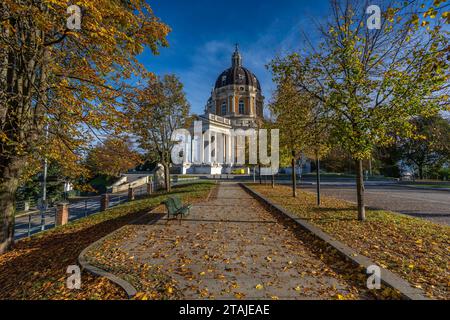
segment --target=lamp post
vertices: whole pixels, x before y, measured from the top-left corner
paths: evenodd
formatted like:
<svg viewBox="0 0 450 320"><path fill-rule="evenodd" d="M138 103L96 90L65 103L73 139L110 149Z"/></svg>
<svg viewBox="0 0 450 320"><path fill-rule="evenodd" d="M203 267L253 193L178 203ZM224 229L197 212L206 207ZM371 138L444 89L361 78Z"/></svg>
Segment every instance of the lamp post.
<svg viewBox="0 0 450 320"><path fill-rule="evenodd" d="M46 156L44 159L43 184L42 185L42 201L40 211L41 209L41 230L44 231L45 229L45 216L47 209L47 181L48 165L48 161ZM45 130L45 138L47 142L48 136L48 130L49 128L47 123Z"/></svg>
<svg viewBox="0 0 450 320"><path fill-rule="evenodd" d="M320 206L321 202L321 198L320 191L321 193L320 186L320 161L319 156L317 150L316 153L316 175L317 193L317 205Z"/></svg>

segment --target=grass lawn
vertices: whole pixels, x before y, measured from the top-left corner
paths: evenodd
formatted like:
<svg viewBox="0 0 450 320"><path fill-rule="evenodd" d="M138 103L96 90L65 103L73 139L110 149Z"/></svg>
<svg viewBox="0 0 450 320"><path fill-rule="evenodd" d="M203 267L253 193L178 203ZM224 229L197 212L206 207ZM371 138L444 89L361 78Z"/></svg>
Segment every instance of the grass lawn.
<svg viewBox="0 0 450 320"><path fill-rule="evenodd" d="M253 189L267 197L275 203L282 206L302 218L317 226L338 240L348 245L361 254L370 258L379 265L388 269L410 282L413 286L423 289L428 296L437 299L450 299L450 274L449 267L450 245L450 227L436 224L417 218L410 217L388 211L372 210L367 210L367 221L361 222L356 220L357 212L354 204L341 200L324 197L321 207L317 207L315 194L301 191L296 199L291 196L291 188L287 186L276 186L274 190L269 186L254 184L250 184Z"/></svg>
<svg viewBox="0 0 450 320"><path fill-rule="evenodd" d="M105 212L96 214L76 221L67 225L44 232L18 242L12 251L0 256L0 299L127 299L122 289L103 278L95 277L86 272L82 274L81 290L67 290L66 285L66 280L69 275L66 272L68 265L76 265L78 256L82 250L92 243L139 217L144 215L160 204L167 196L167 194L157 193L152 196L124 204L113 208ZM182 200L193 203L204 200L209 193L214 184L210 182L200 182L173 188L172 194L177 194Z"/></svg>

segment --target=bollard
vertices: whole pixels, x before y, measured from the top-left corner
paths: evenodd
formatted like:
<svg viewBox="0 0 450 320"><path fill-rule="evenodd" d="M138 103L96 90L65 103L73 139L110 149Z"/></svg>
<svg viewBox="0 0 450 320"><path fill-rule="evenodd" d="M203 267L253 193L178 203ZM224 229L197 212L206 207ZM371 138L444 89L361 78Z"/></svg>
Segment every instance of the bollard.
<svg viewBox="0 0 450 320"><path fill-rule="evenodd" d="M68 223L69 213L69 203L67 202L62 202L57 204L56 213L55 226L60 226L64 225Z"/></svg>
<svg viewBox="0 0 450 320"><path fill-rule="evenodd" d="M28 237L32 236L31 235L31 214L29 214L28 217Z"/></svg>
<svg viewBox="0 0 450 320"><path fill-rule="evenodd" d="M150 181L146 186L147 186L147 193L148 195L152 194L152 185Z"/></svg>
<svg viewBox="0 0 450 320"><path fill-rule="evenodd" d="M100 211L106 211L108 209L109 205L109 194L106 193L101 196L100 207Z"/></svg>
<svg viewBox="0 0 450 320"><path fill-rule="evenodd" d="M135 194L134 189L130 187L128 190L128 201L133 201L135 198Z"/></svg>

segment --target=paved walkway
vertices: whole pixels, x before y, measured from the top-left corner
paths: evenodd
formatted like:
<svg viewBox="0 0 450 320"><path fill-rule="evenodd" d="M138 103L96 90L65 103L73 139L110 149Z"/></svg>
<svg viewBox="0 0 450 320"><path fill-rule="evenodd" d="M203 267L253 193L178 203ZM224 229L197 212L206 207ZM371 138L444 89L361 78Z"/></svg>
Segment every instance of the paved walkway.
<svg viewBox="0 0 450 320"><path fill-rule="evenodd" d="M351 280L352 276L336 272L340 266L344 270L343 261L335 261L330 264L330 260L319 252L315 251L288 227L279 221L235 183L221 183L218 188L216 197L207 202L194 206L189 217L180 224L176 221L167 222L164 218L154 225L136 226L133 235L115 243L138 263L154 266L172 278L185 299L277 299L331 299L345 296L355 299L363 299L368 297L367 291Z"/></svg>

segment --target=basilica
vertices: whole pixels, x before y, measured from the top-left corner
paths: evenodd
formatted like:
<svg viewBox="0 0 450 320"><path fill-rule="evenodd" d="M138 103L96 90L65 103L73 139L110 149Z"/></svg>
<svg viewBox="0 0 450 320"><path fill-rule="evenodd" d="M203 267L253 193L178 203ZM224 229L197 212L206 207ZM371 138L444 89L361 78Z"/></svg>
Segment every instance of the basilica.
<svg viewBox="0 0 450 320"><path fill-rule="evenodd" d="M259 80L251 71L244 67L241 53L237 46L231 58L231 67L222 72L218 77L205 107L205 113L197 118L197 126L201 121L201 129L192 127L190 131L193 137L186 142L184 163L178 166L179 173L184 174L229 174L238 169L245 169L242 165L237 164L238 147L237 138L233 133L238 129L258 129L262 123L263 117L264 98ZM201 135L195 132L201 130ZM209 137L205 139L205 132Z"/></svg>

